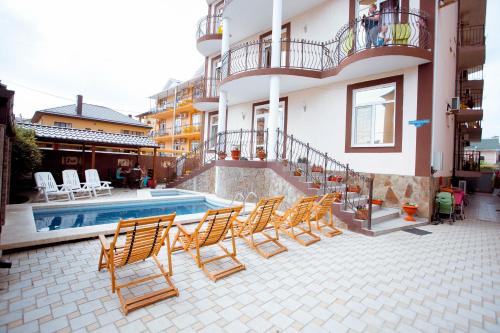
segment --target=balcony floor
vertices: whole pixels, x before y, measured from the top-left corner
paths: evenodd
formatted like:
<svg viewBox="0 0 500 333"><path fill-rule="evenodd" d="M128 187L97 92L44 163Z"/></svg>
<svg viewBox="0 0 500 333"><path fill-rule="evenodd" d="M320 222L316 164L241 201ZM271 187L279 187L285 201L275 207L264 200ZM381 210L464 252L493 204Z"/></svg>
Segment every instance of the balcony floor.
<svg viewBox="0 0 500 333"><path fill-rule="evenodd" d="M18 332L85 331L99 332L186 331L214 332L279 331L343 332L388 331L408 332L416 329L425 332L450 331L500 331L500 261L499 257L500 215L494 211L500 207L500 197L474 195L466 212L467 219L453 224L419 227L433 233L420 236L401 231L374 238L348 232L333 238L326 238L308 247L304 247L283 236L282 241L289 250L268 260L262 258L242 241L237 240L238 256L248 269L214 283L209 280L186 252L173 255L174 273L172 279L180 293L178 297L159 302L123 316L119 309L118 295L111 293L108 271L97 272L96 267L100 248L97 239L46 247L4 255L13 262L13 268L0 270L0 331ZM153 264L148 260L117 271L125 279L152 273ZM165 262L163 249L159 258Z"/></svg>

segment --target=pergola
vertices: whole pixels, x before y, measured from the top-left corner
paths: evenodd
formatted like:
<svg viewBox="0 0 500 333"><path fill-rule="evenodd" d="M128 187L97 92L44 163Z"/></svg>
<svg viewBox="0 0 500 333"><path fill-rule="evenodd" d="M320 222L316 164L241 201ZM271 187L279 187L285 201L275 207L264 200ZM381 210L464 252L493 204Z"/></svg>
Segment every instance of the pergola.
<svg viewBox="0 0 500 333"><path fill-rule="evenodd" d="M139 156L142 150L147 151L153 151L153 179L156 175L156 163L157 151L159 147L155 142L148 137L116 133L69 128L50 126L26 123L18 123L19 127L34 131L37 141L56 145L61 144L76 144L82 146L82 156L84 162L86 147L91 147L91 167L95 169L96 152L96 148L114 148L136 150Z"/></svg>

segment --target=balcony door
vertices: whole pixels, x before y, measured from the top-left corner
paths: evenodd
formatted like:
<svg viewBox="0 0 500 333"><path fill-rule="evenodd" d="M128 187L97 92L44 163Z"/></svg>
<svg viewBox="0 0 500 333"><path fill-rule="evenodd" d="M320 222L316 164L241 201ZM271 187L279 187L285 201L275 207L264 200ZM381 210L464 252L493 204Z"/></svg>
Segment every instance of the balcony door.
<svg viewBox="0 0 500 333"><path fill-rule="evenodd" d="M272 31L268 31L260 36L260 52L261 56L259 61L262 68L267 68L271 67L271 60L272 38ZM281 56L280 67L288 67L289 51L290 29L290 22L282 26L281 37Z"/></svg>
<svg viewBox="0 0 500 333"><path fill-rule="evenodd" d="M260 149L266 149L266 135L265 130L268 130L269 126L269 102L258 103L254 104L253 109L253 128L255 132L253 135L254 149L256 151ZM287 109L287 99L285 98L280 99L279 112L279 127L281 131L285 131L286 127Z"/></svg>

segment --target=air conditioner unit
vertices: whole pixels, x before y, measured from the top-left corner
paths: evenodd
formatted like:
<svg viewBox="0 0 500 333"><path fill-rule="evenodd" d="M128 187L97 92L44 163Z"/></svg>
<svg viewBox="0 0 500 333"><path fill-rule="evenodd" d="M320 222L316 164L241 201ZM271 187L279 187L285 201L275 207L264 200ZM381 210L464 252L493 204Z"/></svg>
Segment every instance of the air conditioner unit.
<svg viewBox="0 0 500 333"><path fill-rule="evenodd" d="M459 110L460 108L460 97L453 97L452 99L452 103L451 108L454 110Z"/></svg>

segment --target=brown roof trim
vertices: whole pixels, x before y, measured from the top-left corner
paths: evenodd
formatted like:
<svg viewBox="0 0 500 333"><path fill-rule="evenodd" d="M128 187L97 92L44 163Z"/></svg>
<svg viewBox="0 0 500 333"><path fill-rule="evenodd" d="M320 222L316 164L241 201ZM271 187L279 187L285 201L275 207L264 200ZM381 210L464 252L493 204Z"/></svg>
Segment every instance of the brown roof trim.
<svg viewBox="0 0 500 333"><path fill-rule="evenodd" d="M128 125L128 126L144 128L149 129L153 127L143 124L132 124L124 122L112 121L89 117L84 116L72 115L63 114L54 112L40 111L36 111L32 118L31 122L37 122L43 114L44 115L54 115L62 117L70 118L75 119L89 120L102 122L107 123L123 125Z"/></svg>
<svg viewBox="0 0 500 333"><path fill-rule="evenodd" d="M410 56L420 58L428 61L432 61L433 57L432 51L414 47L398 46L390 46L386 47L380 47L374 48L357 53L350 56L346 59L336 68L324 71L319 71L294 68L263 68L236 73L222 80L220 84L221 86L232 81L251 76L274 75L286 75L297 76L321 79L338 75L346 67L358 61L374 57L379 57L383 56L396 55Z"/></svg>
<svg viewBox="0 0 500 333"><path fill-rule="evenodd" d="M404 75L400 75L389 77L352 84L347 86L346 109L346 123L345 146L345 153L393 153L402 151L402 136L403 114L404 84ZM392 147L351 147L352 137L352 113L353 103L352 98L353 90L373 86L381 85L388 83L396 83L396 94L395 117L395 145Z"/></svg>

